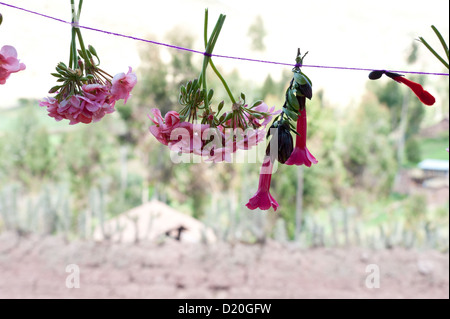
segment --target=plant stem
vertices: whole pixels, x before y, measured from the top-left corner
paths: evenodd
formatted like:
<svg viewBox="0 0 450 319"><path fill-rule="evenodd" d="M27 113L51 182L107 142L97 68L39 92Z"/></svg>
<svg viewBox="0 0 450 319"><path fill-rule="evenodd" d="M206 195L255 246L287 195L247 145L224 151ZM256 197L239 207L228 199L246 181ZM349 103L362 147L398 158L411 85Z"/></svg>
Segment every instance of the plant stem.
<svg viewBox="0 0 450 319"><path fill-rule="evenodd" d="M72 31L71 29L72 34L70 51L69 68L76 69L77 59L77 55L75 33L75 28L72 27ZM75 9L74 0L71 0L71 2L72 23L76 22L77 21Z"/></svg>
<svg viewBox="0 0 450 319"><path fill-rule="evenodd" d="M434 25L431 26L431 27L440 41L442 46L443 46L445 52L447 57L447 60L450 60L449 54L449 50L447 44L446 45L445 41L440 33Z"/></svg>
<svg viewBox="0 0 450 319"><path fill-rule="evenodd" d="M211 57L209 59L209 63L214 72L218 77L223 85L232 103L235 104L236 102L228 85L224 78L214 64ZM207 31L208 25L208 9L206 9L205 12L204 33L204 39L205 51L208 45ZM220 31L225 19L225 16L220 15L219 20L221 24L220 28L214 41L214 45L218 38ZM214 30L212 35L213 37L214 35ZM216 28L215 31L217 31Z"/></svg>
<svg viewBox="0 0 450 319"><path fill-rule="evenodd" d="M235 104L236 102L229 87L227 83L223 77L215 66L212 60L209 61L211 67L222 83L232 103Z"/></svg>
<svg viewBox="0 0 450 319"><path fill-rule="evenodd" d="M79 3L77 17L77 22L79 21L82 7L83 3L83 0L80 0Z"/></svg>
<svg viewBox="0 0 450 319"><path fill-rule="evenodd" d="M207 67L209 63L211 58L210 54L211 54L213 50L219 34L224 22L224 17L225 16L221 15L218 20L213 31L209 40L206 45L205 52L201 74L199 78L202 84L204 95L204 108L209 108L209 102L207 96L208 92L207 90L206 73ZM205 14L205 36L207 37L206 33L207 33L208 12L206 9Z"/></svg>
<svg viewBox="0 0 450 319"><path fill-rule="evenodd" d="M421 42L425 45L432 54L442 63L443 63L446 68L449 69L449 64L433 49L426 41L423 37L419 37L420 41Z"/></svg>
<svg viewBox="0 0 450 319"><path fill-rule="evenodd" d="M86 57L85 64L86 71L91 64L91 63L88 58L89 56L87 53L81 33L80 29L78 28L74 28L76 31L76 35L77 33L79 43L84 56Z"/></svg>

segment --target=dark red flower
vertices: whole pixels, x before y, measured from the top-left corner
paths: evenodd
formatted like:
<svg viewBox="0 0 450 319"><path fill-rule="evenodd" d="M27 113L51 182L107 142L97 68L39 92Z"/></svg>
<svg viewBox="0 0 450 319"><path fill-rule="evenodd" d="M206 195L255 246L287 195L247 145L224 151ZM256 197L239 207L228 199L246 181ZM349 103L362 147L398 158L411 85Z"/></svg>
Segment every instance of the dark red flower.
<svg viewBox="0 0 450 319"><path fill-rule="evenodd" d="M420 100L423 104L431 106L435 103L435 98L427 91L423 88L421 84L417 83L405 78L400 74L387 71L383 70L376 70L369 73L369 78L372 80L378 79L384 74L391 78L397 82L402 83L408 86Z"/></svg>
<svg viewBox="0 0 450 319"><path fill-rule="evenodd" d="M287 165L305 165L309 167L313 164L317 164L318 162L315 157L311 154L306 146L307 130L307 124L306 107L302 110L301 110L297 120L297 131L298 135L296 135L296 144L294 149L288 160L284 163Z"/></svg>
<svg viewBox="0 0 450 319"><path fill-rule="evenodd" d="M279 206L277 202L270 193L270 187L272 172L273 164L271 160L270 156L266 156L262 165L261 169L258 189L256 193L249 201L246 205L249 209L253 210L257 208L263 210L267 210L271 207L276 211Z"/></svg>

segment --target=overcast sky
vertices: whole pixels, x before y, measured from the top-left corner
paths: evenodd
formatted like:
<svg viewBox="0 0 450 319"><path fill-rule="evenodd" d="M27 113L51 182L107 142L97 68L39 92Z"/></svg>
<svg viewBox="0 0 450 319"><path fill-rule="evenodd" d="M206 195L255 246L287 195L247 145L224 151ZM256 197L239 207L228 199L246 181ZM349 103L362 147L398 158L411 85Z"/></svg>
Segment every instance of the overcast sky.
<svg viewBox="0 0 450 319"><path fill-rule="evenodd" d="M408 66L405 61L412 41L419 36L423 36L436 47L440 48L430 27L435 24L448 41L449 19L449 0L384 0L372 1L360 0L300 1L188 0L141 1L133 0L85 0L80 24L142 38L155 37L150 40L162 41L168 30L180 25L198 38L194 49L202 51L203 17L205 8L209 8L211 26L220 13L228 15L214 53L282 62L293 63L297 46L309 53L304 64L436 72L444 71L436 59L425 51L421 49L421 59L415 66ZM27 70L11 76L5 85L0 85L0 107L13 106L19 97L42 98L55 82L50 74L59 61L67 62L70 39L70 26L65 24L0 5L4 20L0 28L0 47L6 44L16 46L20 60L27 65ZM314 89L324 88L326 99L335 103L347 105L358 100L367 82L368 72L303 68L314 83ZM102 60L102 67L113 74L126 71L129 66L140 67L136 41L87 30L82 30L86 42L94 45ZM243 78L263 81L268 73L277 79L283 69L288 67L216 58L216 64L229 70L237 68ZM10 0L5 2L70 21L70 0ZM265 40L266 52L251 52L247 30L259 14L268 33ZM433 81L449 81L444 77L433 77ZM184 54L175 50L168 50L172 54Z"/></svg>

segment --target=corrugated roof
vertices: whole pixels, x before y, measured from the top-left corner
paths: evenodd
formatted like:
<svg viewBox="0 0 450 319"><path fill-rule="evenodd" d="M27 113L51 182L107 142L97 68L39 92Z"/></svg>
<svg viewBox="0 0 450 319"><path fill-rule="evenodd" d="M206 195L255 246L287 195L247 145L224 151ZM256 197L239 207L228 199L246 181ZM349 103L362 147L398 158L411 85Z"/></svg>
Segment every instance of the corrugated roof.
<svg viewBox="0 0 450 319"><path fill-rule="evenodd" d="M449 162L450 161L446 160L445 160L425 159L427 160L424 160L418 164L418 167L424 170L444 171L448 172L449 170Z"/></svg>

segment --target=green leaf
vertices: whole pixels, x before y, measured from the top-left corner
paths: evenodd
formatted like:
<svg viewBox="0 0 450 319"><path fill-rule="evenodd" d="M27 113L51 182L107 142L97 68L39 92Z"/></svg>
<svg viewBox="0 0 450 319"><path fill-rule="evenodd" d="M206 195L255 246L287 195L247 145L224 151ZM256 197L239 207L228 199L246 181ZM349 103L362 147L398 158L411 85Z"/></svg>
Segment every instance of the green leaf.
<svg viewBox="0 0 450 319"><path fill-rule="evenodd" d="M62 86L55 86L51 88L48 93L52 94L53 93L57 92L61 87Z"/></svg>
<svg viewBox="0 0 450 319"><path fill-rule="evenodd" d="M85 60L87 60L87 58L82 51L83 50L78 49L77 51L78 51L79 56Z"/></svg>
<svg viewBox="0 0 450 319"><path fill-rule="evenodd" d="M62 75L58 73L51 73L51 75L55 77L62 78Z"/></svg>
<svg viewBox="0 0 450 319"><path fill-rule="evenodd" d="M435 33L442 45L447 56L447 60L449 60L450 59L449 54L449 50L447 44L446 45L445 41L440 33L434 25L431 26L431 27Z"/></svg>
<svg viewBox="0 0 450 319"><path fill-rule="evenodd" d="M424 44L433 55L442 63L443 63L446 68L449 69L449 64L433 49L427 42L423 37L419 37L420 42Z"/></svg>
<svg viewBox="0 0 450 319"><path fill-rule="evenodd" d="M298 114L295 112L287 108L283 108L283 112L287 115L294 121L297 121L298 118Z"/></svg>
<svg viewBox="0 0 450 319"><path fill-rule="evenodd" d="M254 102L252 106L250 107L253 108L262 104L264 102L261 100L257 100L259 101Z"/></svg>
<svg viewBox="0 0 450 319"><path fill-rule="evenodd" d="M187 95L186 90L186 88L182 85L180 89L182 95L185 96Z"/></svg>
<svg viewBox="0 0 450 319"><path fill-rule="evenodd" d="M98 58L97 52L96 52L95 48L91 45L88 46L88 51L93 55Z"/></svg>
<svg viewBox="0 0 450 319"><path fill-rule="evenodd" d="M246 98L244 93L241 93L240 98L241 96L241 98L245 103L245 98Z"/></svg>
<svg viewBox="0 0 450 319"><path fill-rule="evenodd" d="M225 117L228 115L225 113L224 114L223 113L221 117L220 115L219 122L221 123L225 121Z"/></svg>
<svg viewBox="0 0 450 319"><path fill-rule="evenodd" d="M212 98L214 93L213 89L210 89L209 93L208 94L208 98L207 96L209 102L210 101L211 101Z"/></svg>
<svg viewBox="0 0 450 319"><path fill-rule="evenodd" d="M288 102L290 106L296 110L299 110L300 106L296 97L294 90L290 89L288 91Z"/></svg>
<svg viewBox="0 0 450 319"><path fill-rule="evenodd" d="M302 73L294 72L294 77L295 83L296 81L299 85L303 85L307 83L305 78Z"/></svg>
<svg viewBox="0 0 450 319"><path fill-rule="evenodd" d="M228 113L225 119L225 122L231 119L233 115L233 112L229 112L231 113Z"/></svg>
<svg viewBox="0 0 450 319"><path fill-rule="evenodd" d="M224 101L221 101L218 106L218 111L219 115L221 111L222 110L224 105Z"/></svg>
<svg viewBox="0 0 450 319"><path fill-rule="evenodd" d="M198 79L194 79L192 83L192 90L195 90L199 88L198 81Z"/></svg>

